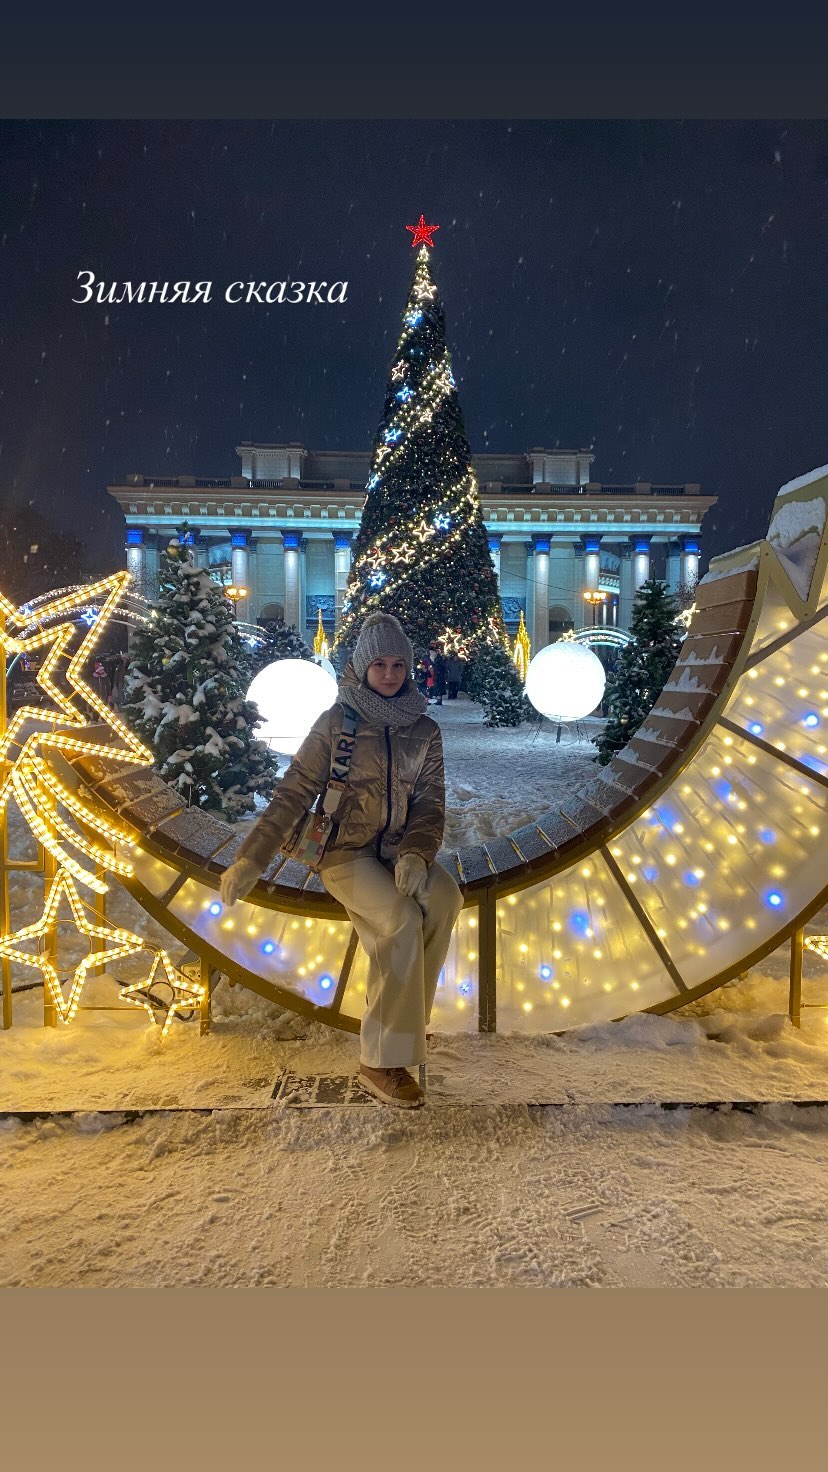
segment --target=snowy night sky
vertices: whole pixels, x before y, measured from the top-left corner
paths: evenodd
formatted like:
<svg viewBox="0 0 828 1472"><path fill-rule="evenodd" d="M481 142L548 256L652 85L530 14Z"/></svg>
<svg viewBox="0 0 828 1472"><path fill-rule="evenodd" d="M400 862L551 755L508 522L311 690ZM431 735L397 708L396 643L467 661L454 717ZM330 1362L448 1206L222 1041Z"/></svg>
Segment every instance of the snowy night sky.
<svg viewBox="0 0 828 1472"><path fill-rule="evenodd" d="M828 254L828 123L820 121L10 121L0 124L0 337L0 503L30 503L85 539L90 571L122 566L123 523L104 486L129 474L225 476L241 472L234 448L241 440L299 441L311 449L369 449L382 409L384 387L413 267L407 222L438 222L432 267L446 308L449 345L472 449L478 452L594 446L593 478L611 483L696 481L721 500L704 522L705 557L763 534L778 485L828 460L825 390L828 362L823 306ZM212 280L211 303L73 305L82 269L104 282ZM345 305L226 304L223 289L233 281L286 279L349 282Z"/></svg>

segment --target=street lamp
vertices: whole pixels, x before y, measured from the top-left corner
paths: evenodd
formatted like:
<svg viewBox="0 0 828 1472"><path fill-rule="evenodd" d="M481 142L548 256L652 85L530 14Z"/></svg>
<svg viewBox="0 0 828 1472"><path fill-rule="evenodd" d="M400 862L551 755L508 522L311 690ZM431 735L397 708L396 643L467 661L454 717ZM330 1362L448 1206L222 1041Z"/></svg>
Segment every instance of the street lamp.
<svg viewBox="0 0 828 1472"><path fill-rule="evenodd" d="M237 605L240 600L246 597L248 593L248 589L245 586L229 584L224 590L226 598L232 603L234 612L234 618L237 618Z"/></svg>
<svg viewBox="0 0 828 1472"><path fill-rule="evenodd" d="M592 608L592 626L595 627L597 606L603 604L606 598L606 593L595 590L586 590L583 595L584 599Z"/></svg>

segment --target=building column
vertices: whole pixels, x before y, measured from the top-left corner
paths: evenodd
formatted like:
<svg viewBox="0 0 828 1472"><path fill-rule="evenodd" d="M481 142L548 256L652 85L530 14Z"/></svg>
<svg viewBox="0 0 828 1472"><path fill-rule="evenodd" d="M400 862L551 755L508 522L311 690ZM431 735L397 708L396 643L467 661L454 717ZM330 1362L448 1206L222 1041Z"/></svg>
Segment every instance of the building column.
<svg viewBox="0 0 828 1472"><path fill-rule="evenodd" d="M248 540L248 533L243 531L231 531L231 583L236 587L243 587L246 591L245 597L235 603L236 617L245 621L249 606L250 578Z"/></svg>
<svg viewBox="0 0 828 1472"><path fill-rule="evenodd" d="M347 590L351 564L351 556L352 536L351 532L337 532L333 534L335 546L335 632L338 632L342 617L342 609Z"/></svg>
<svg viewBox="0 0 828 1472"><path fill-rule="evenodd" d="M532 539L533 549L534 576L533 581L534 591L532 629L532 648L535 654L549 644L549 583L550 537L533 535Z"/></svg>
<svg viewBox="0 0 828 1472"><path fill-rule="evenodd" d="M633 555L633 585L636 592L650 577L650 547L652 539L651 535L634 536L631 540Z"/></svg>
<svg viewBox="0 0 828 1472"><path fill-rule="evenodd" d="M582 592L599 590L600 568L600 558L601 536L587 534L582 537L583 555L583 581Z"/></svg>
<svg viewBox="0 0 828 1472"><path fill-rule="evenodd" d="M682 551L680 580L682 584L689 589L694 588L698 580L700 548L699 538L691 535L685 535L680 538Z"/></svg>
<svg viewBox="0 0 828 1472"><path fill-rule="evenodd" d="M127 527L125 540L126 546L126 565L132 580L132 589L135 593L146 597L151 595L151 591L148 587L146 545L144 529L137 527Z"/></svg>
<svg viewBox="0 0 828 1472"><path fill-rule="evenodd" d="M580 609L576 611L575 627L593 625L593 610L591 605L587 603L584 597L585 592L598 592L600 579L600 558L601 536L585 533L580 540L582 555L581 586L577 596L580 602Z"/></svg>
<svg viewBox="0 0 828 1472"><path fill-rule="evenodd" d="M534 546L531 540L524 543L526 554L524 609L524 621L530 638L532 654L537 653L534 641L534 610L535 606L534 587Z"/></svg>
<svg viewBox="0 0 828 1472"><path fill-rule="evenodd" d="M682 573L682 551L680 542L671 540L667 546L666 569L666 580L668 592L675 594L681 581Z"/></svg>
<svg viewBox="0 0 828 1472"><path fill-rule="evenodd" d="M498 583L498 587L500 586L501 570L500 571L502 537L498 534L489 534L488 539L488 546Z"/></svg>
<svg viewBox="0 0 828 1472"><path fill-rule="evenodd" d="M284 581L284 617L286 626L293 625L304 638L304 611L300 603L303 593L300 565L300 536L297 532L283 531Z"/></svg>
<svg viewBox="0 0 828 1472"><path fill-rule="evenodd" d="M634 553L632 544L619 548L619 592L617 616L617 625L627 632L630 626L635 589L634 578Z"/></svg>

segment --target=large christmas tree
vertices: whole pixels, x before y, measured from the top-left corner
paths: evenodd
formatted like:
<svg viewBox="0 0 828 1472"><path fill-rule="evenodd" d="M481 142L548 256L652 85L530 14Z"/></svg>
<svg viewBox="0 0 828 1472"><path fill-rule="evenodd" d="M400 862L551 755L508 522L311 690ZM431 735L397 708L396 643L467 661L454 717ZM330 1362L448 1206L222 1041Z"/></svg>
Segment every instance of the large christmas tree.
<svg viewBox="0 0 828 1472"><path fill-rule="evenodd" d="M267 745L254 737L259 709L245 699L247 658L229 602L206 571L195 568L175 542L160 558L160 589L149 626L134 637L124 688L123 717L154 752L160 775L180 792L190 805L220 812L233 819L255 810L254 794L270 798L276 788L278 766Z"/></svg>
<svg viewBox="0 0 828 1472"><path fill-rule="evenodd" d="M511 661L471 456L446 343L444 311L430 272L429 249L436 226L426 226L422 216L411 244L420 246L376 440L336 648L340 655L353 647L366 614L379 610L393 613L404 626L419 658L433 641L469 660L490 652L491 677L486 689L498 700L491 705L482 697L492 724L518 724L526 712L521 683Z"/></svg>
<svg viewBox="0 0 828 1472"><path fill-rule="evenodd" d="M676 662L686 631L676 620L679 610L678 602L667 590L666 583L650 578L638 590L635 596L630 627L632 641L623 648L614 671L607 680L604 702L608 712L606 727L595 743L598 747L598 762L604 766L630 740L656 702Z"/></svg>

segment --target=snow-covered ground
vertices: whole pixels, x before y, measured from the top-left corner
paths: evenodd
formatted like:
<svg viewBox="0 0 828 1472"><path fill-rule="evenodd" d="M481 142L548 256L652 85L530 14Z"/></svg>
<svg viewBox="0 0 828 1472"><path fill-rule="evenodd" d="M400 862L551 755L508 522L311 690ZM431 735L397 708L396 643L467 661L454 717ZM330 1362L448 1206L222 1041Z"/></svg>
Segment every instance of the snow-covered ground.
<svg viewBox="0 0 828 1472"><path fill-rule="evenodd" d="M409 1115L376 1105L300 1110L271 1096L280 1076L353 1072L358 1040L303 1021L236 987L216 989L213 1032L202 1039L197 1024L175 1024L164 1044L141 1011L82 1011L70 1028L43 1029L40 992L17 996L13 1029L0 1037L0 1162L5 1210L0 1216L0 1285L215 1285L828 1286L828 1109L794 1107L785 1100L828 1101L828 1011L806 1010L799 1033L786 1019L788 957L786 950L766 959L760 970L667 1018L643 1016L555 1036L435 1036L429 1049L427 1109ZM446 844L473 842L522 823L594 773L594 748L549 729L487 732L476 708L462 701L431 709L444 730L449 801ZM18 874L11 883L15 920L22 926L38 912L42 892L31 877ZM758 1113L658 1108L654 1102L768 1101ZM113 889L111 918L163 939L127 896ZM808 1001L828 1000L825 965L806 954L804 993ZM106 976L89 980L84 1002L112 1006L115 986ZM828 929L828 911L807 929ZM21 1120L19 1112L40 1110L44 1118Z"/></svg>

